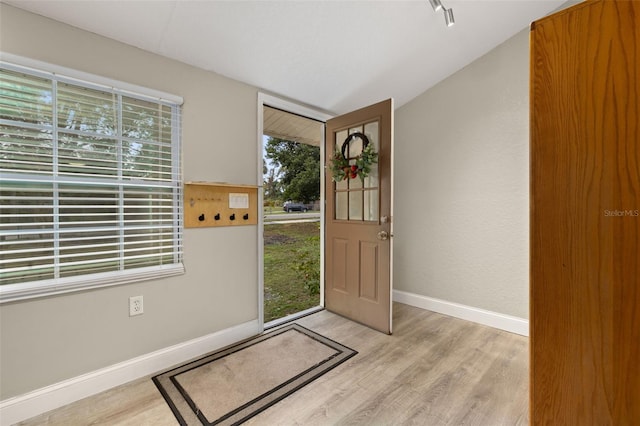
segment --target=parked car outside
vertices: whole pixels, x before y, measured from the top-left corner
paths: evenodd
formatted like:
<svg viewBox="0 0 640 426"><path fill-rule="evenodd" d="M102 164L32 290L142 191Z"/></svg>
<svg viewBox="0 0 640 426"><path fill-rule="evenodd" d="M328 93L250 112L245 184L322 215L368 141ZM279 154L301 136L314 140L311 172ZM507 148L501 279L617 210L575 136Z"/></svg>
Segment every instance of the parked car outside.
<svg viewBox="0 0 640 426"><path fill-rule="evenodd" d="M288 213L289 212L295 211L306 212L310 209L308 207L306 204L288 201L289 202L285 202L283 206L283 210Z"/></svg>

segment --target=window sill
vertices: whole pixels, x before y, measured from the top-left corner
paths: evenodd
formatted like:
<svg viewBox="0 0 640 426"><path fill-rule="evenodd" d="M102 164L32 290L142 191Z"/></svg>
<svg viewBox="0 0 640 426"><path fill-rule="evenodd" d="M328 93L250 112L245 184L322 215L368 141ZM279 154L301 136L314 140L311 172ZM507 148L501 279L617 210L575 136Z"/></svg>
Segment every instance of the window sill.
<svg viewBox="0 0 640 426"><path fill-rule="evenodd" d="M48 296L120 285L184 274L185 270L183 264L178 264L158 267L148 267L129 271L113 272L51 280L29 283L4 285L0 287L0 304Z"/></svg>

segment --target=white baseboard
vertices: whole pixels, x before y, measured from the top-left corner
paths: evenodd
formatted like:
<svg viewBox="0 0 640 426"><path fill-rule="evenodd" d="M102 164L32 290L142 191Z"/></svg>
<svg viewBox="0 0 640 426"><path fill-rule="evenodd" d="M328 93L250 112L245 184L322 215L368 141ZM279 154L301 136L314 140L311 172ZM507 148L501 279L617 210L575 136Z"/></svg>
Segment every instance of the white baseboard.
<svg viewBox="0 0 640 426"><path fill-rule="evenodd" d="M252 321L163 349L27 393L23 395L0 401L0 425L7 426L16 423L128 382L157 372L188 360L229 345L259 333L260 327L257 320ZM489 326L525 336L529 336L529 322L525 319L398 290L394 290L393 295L394 301Z"/></svg>
<svg viewBox="0 0 640 426"><path fill-rule="evenodd" d="M260 324L255 320L147 354L92 372L30 392L26 394L0 401L0 425L7 426L57 408L81 399L115 387L136 379L155 373L207 353L232 344L260 333Z"/></svg>
<svg viewBox="0 0 640 426"><path fill-rule="evenodd" d="M525 319L456 303L398 290L393 290L393 297L394 301L458 318L478 323L525 336L529 336L529 321Z"/></svg>

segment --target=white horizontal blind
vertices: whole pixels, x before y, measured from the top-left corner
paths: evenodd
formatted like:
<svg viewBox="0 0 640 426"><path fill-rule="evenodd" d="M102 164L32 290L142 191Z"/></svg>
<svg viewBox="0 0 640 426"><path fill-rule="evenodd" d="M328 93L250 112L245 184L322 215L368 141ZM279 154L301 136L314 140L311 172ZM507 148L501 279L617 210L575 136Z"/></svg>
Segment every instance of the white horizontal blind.
<svg viewBox="0 0 640 426"><path fill-rule="evenodd" d="M96 276L122 282L122 276L135 271L153 269L175 271L169 266L181 264L182 218L180 156L180 106L169 102L135 95L113 88L83 83L58 76L3 64L0 73L0 289L39 282L44 286L59 286L71 277L85 276L89 282Z"/></svg>

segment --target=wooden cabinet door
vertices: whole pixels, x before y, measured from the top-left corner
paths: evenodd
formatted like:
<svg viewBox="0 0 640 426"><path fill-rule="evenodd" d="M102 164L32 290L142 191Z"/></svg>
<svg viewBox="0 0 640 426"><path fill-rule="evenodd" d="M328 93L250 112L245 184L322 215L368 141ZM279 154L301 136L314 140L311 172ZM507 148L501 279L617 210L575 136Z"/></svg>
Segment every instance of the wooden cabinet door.
<svg viewBox="0 0 640 426"><path fill-rule="evenodd" d="M640 26L640 2L611 0L585 2L534 23L531 30L531 414L533 425L640 425Z"/></svg>

